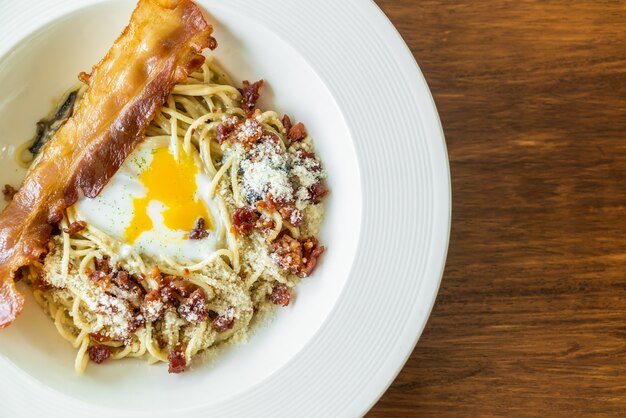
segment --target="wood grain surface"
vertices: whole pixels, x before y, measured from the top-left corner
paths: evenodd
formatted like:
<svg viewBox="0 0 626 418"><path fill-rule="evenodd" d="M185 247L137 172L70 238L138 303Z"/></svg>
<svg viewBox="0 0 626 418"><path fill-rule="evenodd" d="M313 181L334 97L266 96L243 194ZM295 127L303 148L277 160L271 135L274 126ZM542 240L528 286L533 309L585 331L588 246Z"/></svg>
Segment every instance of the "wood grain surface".
<svg viewBox="0 0 626 418"><path fill-rule="evenodd" d="M424 334L400 375L368 416L372 417L435 416L525 417L626 416L626 3L622 1L474 0L377 0L398 29L416 57L435 98L447 140L452 175L453 195L452 232L446 270L437 302Z"/></svg>

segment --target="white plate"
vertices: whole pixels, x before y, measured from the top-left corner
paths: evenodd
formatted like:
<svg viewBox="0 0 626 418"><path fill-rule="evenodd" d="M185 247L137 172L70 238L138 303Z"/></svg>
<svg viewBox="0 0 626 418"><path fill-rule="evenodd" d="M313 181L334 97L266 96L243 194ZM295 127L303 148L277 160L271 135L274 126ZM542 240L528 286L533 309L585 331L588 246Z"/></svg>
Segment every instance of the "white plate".
<svg viewBox="0 0 626 418"><path fill-rule="evenodd" d="M400 370L422 332L435 299L445 260L450 222L450 182L445 144L437 113L428 88L406 45L374 3L356 0L274 1L200 0L216 29L217 57L236 80L265 78L270 87L262 103L304 121L327 168L331 191L322 238L329 249L315 275L300 284L294 305L279 311L274 320L241 345L179 377L168 375L165 368L131 360L90 367L86 376L75 376L72 365L74 350L56 334L53 326L30 297L23 315L11 327L0 332L0 417L29 416L174 416L348 416L361 415L373 405ZM83 0L0 1L0 183L16 183L23 174L10 159L11 148L32 136L34 123L49 111L52 99L74 82L76 74L99 61L128 20L135 2Z"/></svg>

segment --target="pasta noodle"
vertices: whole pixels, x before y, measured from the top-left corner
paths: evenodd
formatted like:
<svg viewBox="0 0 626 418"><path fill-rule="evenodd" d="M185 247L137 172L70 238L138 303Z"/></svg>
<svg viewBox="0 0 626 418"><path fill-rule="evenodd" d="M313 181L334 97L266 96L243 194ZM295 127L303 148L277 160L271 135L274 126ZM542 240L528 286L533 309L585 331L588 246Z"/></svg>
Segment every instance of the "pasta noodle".
<svg viewBox="0 0 626 418"><path fill-rule="evenodd" d="M311 187L302 176L314 176L317 185L326 175L313 151L310 137L289 141L289 126L285 126L276 112L256 110L252 113L244 109L245 99L225 72L209 58L206 63L183 83L175 86L164 107L160 109L146 131L145 143L167 141L176 161L194 148L200 157L203 171L211 180L209 193L219 209L219 222L225 226L224 246L199 261L185 262L170 256L150 257L90 224L75 233L70 229L82 221L74 205L64 211L59 234L54 237L46 260L27 267L25 278L32 284L34 297L50 316L60 334L77 349L75 369L83 373L91 358L95 363L105 359L142 358L150 363L167 362L176 371L176 356L183 358L185 365L199 353L228 341L242 341L259 313L270 311L274 305L289 303L289 291L300 278L310 273L323 249L314 238L301 240L304 236L315 237L323 214L322 196L304 196ZM290 166L300 168L300 182L302 191L293 190L289 207L280 204L270 192L274 186L271 181L262 187L269 188L266 196L255 196L245 177L257 162L250 155L267 151L261 142L246 148L245 139L220 141L220 126L239 126L242 133L255 120L276 150L272 158L292 158ZM181 314L183 302L194 299L183 291L155 321L146 317L146 301L169 281L180 279L201 290L209 317L198 320ZM234 222L237 210L247 211L254 219L252 230L243 232L242 226ZM122 276L119 272L125 272L141 287L137 290L110 282ZM292 253L284 253L284 243L300 246L300 264L293 264ZM299 166L294 166L293 161L305 161Z"/></svg>

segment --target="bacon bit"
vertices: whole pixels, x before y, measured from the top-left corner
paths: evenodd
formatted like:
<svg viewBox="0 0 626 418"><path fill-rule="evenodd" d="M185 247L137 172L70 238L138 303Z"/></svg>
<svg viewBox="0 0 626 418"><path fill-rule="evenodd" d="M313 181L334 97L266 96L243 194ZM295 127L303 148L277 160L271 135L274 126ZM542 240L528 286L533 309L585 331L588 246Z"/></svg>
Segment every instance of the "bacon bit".
<svg viewBox="0 0 626 418"><path fill-rule="evenodd" d="M294 206L286 206L279 209L279 214L280 212L282 218L286 220L292 225L296 227L300 226L303 222L304 218L304 215L302 211L298 209Z"/></svg>
<svg viewBox="0 0 626 418"><path fill-rule="evenodd" d="M102 345L97 345L89 348L88 351L89 356L92 361L97 364L101 364L111 356L111 353L109 347Z"/></svg>
<svg viewBox="0 0 626 418"><path fill-rule="evenodd" d="M243 83L243 88L239 90L242 95L242 106L245 112L249 114L254 110L256 103L259 98L261 90L264 84L264 80L260 80L252 84L251 85L247 79Z"/></svg>
<svg viewBox="0 0 626 418"><path fill-rule="evenodd" d="M172 304L176 302L178 300L174 291L171 287L167 286L169 287L161 287L160 290L162 301L167 304Z"/></svg>
<svg viewBox="0 0 626 418"><path fill-rule="evenodd" d="M217 133L217 138L216 138L219 144L221 144L228 139L229 139L230 134L231 135L235 128L235 126L229 123L222 123L224 124L219 124L216 129Z"/></svg>
<svg viewBox="0 0 626 418"><path fill-rule="evenodd" d="M315 153L303 150L298 150L296 154L299 161L305 163L305 160L312 160L314 163L306 162L306 163L310 171L319 173L322 169L322 166Z"/></svg>
<svg viewBox="0 0 626 418"><path fill-rule="evenodd" d="M259 218L257 213L251 208L246 206L236 209L233 215L232 223L232 227L234 231L240 235L246 235L252 232L256 222Z"/></svg>
<svg viewBox="0 0 626 418"><path fill-rule="evenodd" d="M76 221L72 223L71 223L68 228L63 228L63 232L67 234L75 234L82 231L87 227L87 223L84 221Z"/></svg>
<svg viewBox="0 0 626 418"><path fill-rule="evenodd" d="M187 366L187 361L185 355L186 348L182 345L178 344L174 350L169 353L168 358L168 364L169 362L168 372L171 374L177 374L181 373L185 371Z"/></svg>
<svg viewBox="0 0 626 418"><path fill-rule="evenodd" d="M274 220L264 215L259 218L255 224L254 227L258 229L263 233L266 234L271 230L275 228L275 224Z"/></svg>
<svg viewBox="0 0 626 418"><path fill-rule="evenodd" d="M190 270L188 268L184 268L183 271L184 275L188 275L190 274Z"/></svg>
<svg viewBox="0 0 626 418"><path fill-rule="evenodd" d="M248 118L243 123L238 125L236 135L236 140L242 144L246 149L250 149L252 146L260 141L264 133L263 128L260 122L253 118Z"/></svg>
<svg viewBox="0 0 626 418"><path fill-rule="evenodd" d="M324 246L319 246L318 240L313 237L308 237L297 240L286 233L282 233L272 244L270 256L275 263L285 270L302 278L307 277L311 274L315 267L318 259L325 250Z"/></svg>
<svg viewBox="0 0 626 418"><path fill-rule="evenodd" d="M215 50L218 46L218 44L215 38L211 36L209 39L208 48L211 50Z"/></svg>
<svg viewBox="0 0 626 418"><path fill-rule="evenodd" d="M318 182L309 187L308 190L311 202L316 204L321 202L321 201L329 192L328 188L326 188L322 182Z"/></svg>
<svg viewBox="0 0 626 418"><path fill-rule="evenodd" d="M188 297L195 291L199 289L199 287L193 283L188 280L180 279L176 279L171 282L169 286L175 291L184 297Z"/></svg>
<svg viewBox="0 0 626 418"><path fill-rule="evenodd" d="M5 184L5 185L2 191L5 201L11 201L16 193L17 193L17 190L9 184Z"/></svg>
<svg viewBox="0 0 626 418"><path fill-rule="evenodd" d="M101 343L111 341L111 338L105 335L98 332L93 332L89 334L92 339L97 342Z"/></svg>
<svg viewBox="0 0 626 418"><path fill-rule="evenodd" d="M147 294L142 304L141 305L140 310L146 320L153 322L156 321L162 317L166 311L167 305L162 299L162 296L160 290L153 290Z"/></svg>
<svg viewBox="0 0 626 418"><path fill-rule="evenodd" d="M145 317L144 316L141 312L135 312L132 316L129 321L129 329L128 327L129 332L133 333L134 332L141 327L145 325L146 321Z"/></svg>
<svg viewBox="0 0 626 418"><path fill-rule="evenodd" d="M217 332L221 333L233 328L234 324L234 319L231 315L227 314L225 315L220 315L215 318L211 323L211 328Z"/></svg>
<svg viewBox="0 0 626 418"><path fill-rule="evenodd" d="M207 299L205 293L200 289L196 289L179 307L178 312L182 318L191 323L196 323L204 321L208 318Z"/></svg>
<svg viewBox="0 0 626 418"><path fill-rule="evenodd" d="M306 131L305 127L303 123L297 123L296 125L292 126L288 132L288 138L291 140L296 142L301 141L306 138Z"/></svg>
<svg viewBox="0 0 626 418"><path fill-rule="evenodd" d="M89 84L90 78L91 78L91 74L84 72L80 72L78 76L78 79L85 84Z"/></svg>
<svg viewBox="0 0 626 418"><path fill-rule="evenodd" d="M308 237L300 241L303 243L303 265L300 272L299 272L298 276L302 278L310 276L316 266L318 259L323 253L325 250L325 246L320 246L318 240L313 237Z"/></svg>
<svg viewBox="0 0 626 418"><path fill-rule="evenodd" d="M95 284L99 286L103 289L109 289L111 284L111 278L108 274L103 271L98 270L92 272L88 270L86 273L89 279Z"/></svg>
<svg viewBox="0 0 626 418"><path fill-rule="evenodd" d="M229 329L232 329L234 324L234 319L225 317L223 316L218 316L218 317L214 319L211 323L211 328L215 330L216 332L220 333L224 332Z"/></svg>
<svg viewBox="0 0 626 418"><path fill-rule="evenodd" d="M260 201L257 201L255 205L257 210L260 212L267 210L267 211L272 212L276 210L276 204L274 201L271 193L268 193L264 200Z"/></svg>
<svg viewBox="0 0 626 418"><path fill-rule="evenodd" d="M261 212L265 210L272 212L278 210L281 215L281 217L296 227L301 225L304 219L304 215L302 211L298 209L294 206L293 201L289 202L282 201L275 199L271 193L268 193L265 199L256 203L257 210Z"/></svg>
<svg viewBox="0 0 626 418"><path fill-rule="evenodd" d="M173 306L178 303L178 297L171 285L176 281L176 276L167 276L165 277L159 277L159 288L148 293L145 297L140 307L140 311L146 320L154 322L162 318L169 306Z"/></svg>
<svg viewBox="0 0 626 418"><path fill-rule="evenodd" d="M130 277L129 273L123 270L119 270L114 274L113 282L119 287L124 290L131 291L139 287L138 284L133 281Z"/></svg>
<svg viewBox="0 0 626 418"><path fill-rule="evenodd" d="M206 238L209 234L209 233L205 228L205 222L204 218L200 217L196 222L195 227L188 235L188 238L192 240L200 240Z"/></svg>
<svg viewBox="0 0 626 418"><path fill-rule="evenodd" d="M302 264L302 244L297 240L287 234L283 234L273 242L270 256L280 267L291 272L291 273L296 274L300 272L300 268Z"/></svg>
<svg viewBox="0 0 626 418"><path fill-rule="evenodd" d="M271 210L275 210L284 206L288 205L289 203L283 200L278 199L274 197L271 193L268 193L265 200L266 201L268 206Z"/></svg>
<svg viewBox="0 0 626 418"><path fill-rule="evenodd" d="M101 258L103 259L96 258L94 261L96 270L97 270L101 271L107 274L111 274L111 267L109 263L109 259L106 257Z"/></svg>
<svg viewBox="0 0 626 418"><path fill-rule="evenodd" d="M280 139L275 133L267 131L264 131L260 139L260 142L271 142L278 146Z"/></svg>
<svg viewBox="0 0 626 418"><path fill-rule="evenodd" d="M158 281L159 283L159 288L161 289L170 286L172 281L174 281L177 277L173 275L169 275L163 276L162 274Z"/></svg>
<svg viewBox="0 0 626 418"><path fill-rule="evenodd" d="M113 293L120 297L124 299L128 299L134 306L139 306L141 302L141 297L143 296L144 292L143 288L131 277L129 273L123 270L119 270L114 273L112 281L115 285L120 289L128 293L124 294ZM127 295L130 294L130 297Z"/></svg>
<svg viewBox="0 0 626 418"><path fill-rule="evenodd" d="M285 132L288 134L292 127L293 126L291 120L289 116L285 114L282 119L282 123L285 129Z"/></svg>
<svg viewBox="0 0 626 418"><path fill-rule="evenodd" d="M269 297L271 302L276 305L279 305L285 307L289 305L291 297L289 289L286 285L282 284L278 284L280 285L275 286L271 293Z"/></svg>

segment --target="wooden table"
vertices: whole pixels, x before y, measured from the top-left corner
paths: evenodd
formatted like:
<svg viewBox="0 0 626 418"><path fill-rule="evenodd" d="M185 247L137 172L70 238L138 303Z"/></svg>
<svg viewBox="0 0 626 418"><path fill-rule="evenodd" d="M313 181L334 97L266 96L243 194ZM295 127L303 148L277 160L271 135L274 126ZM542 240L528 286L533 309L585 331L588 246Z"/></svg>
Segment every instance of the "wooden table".
<svg viewBox="0 0 626 418"><path fill-rule="evenodd" d="M452 175L453 197L452 231L447 265L437 302L425 332L400 376L370 413L370 417L407 416L626 416L626 3L622 1L510 0L377 0L399 30L416 57L435 97L447 141Z"/></svg>

